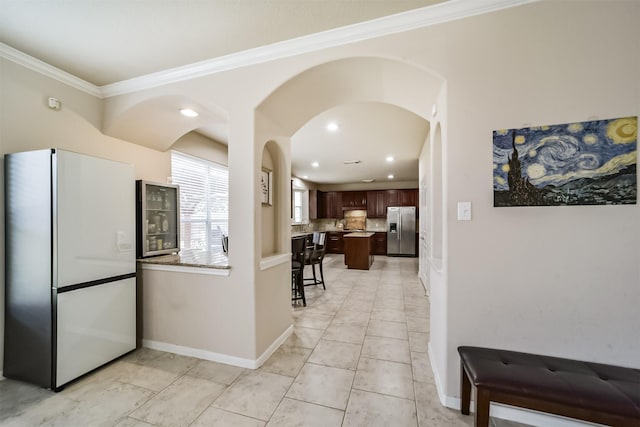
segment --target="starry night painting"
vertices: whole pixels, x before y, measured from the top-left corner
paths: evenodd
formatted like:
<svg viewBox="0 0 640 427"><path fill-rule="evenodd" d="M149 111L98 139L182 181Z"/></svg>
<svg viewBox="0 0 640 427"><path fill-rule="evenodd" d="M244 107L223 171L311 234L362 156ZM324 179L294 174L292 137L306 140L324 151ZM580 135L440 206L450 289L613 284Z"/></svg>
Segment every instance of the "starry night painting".
<svg viewBox="0 0 640 427"><path fill-rule="evenodd" d="M566 124L530 127L517 129L499 130L493 132L493 165L494 207L637 204L637 150L638 116L606 120L599 120Z"/></svg>

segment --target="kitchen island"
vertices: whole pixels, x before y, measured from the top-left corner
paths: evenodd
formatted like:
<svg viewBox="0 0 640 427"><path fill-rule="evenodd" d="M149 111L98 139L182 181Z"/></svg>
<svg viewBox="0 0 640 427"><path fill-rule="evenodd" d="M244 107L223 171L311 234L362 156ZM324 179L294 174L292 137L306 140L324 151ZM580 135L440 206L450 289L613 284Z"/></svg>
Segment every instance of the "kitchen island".
<svg viewBox="0 0 640 427"><path fill-rule="evenodd" d="M372 241L375 234L374 232L355 232L344 235L344 249L345 263L349 269L369 270L369 269L373 262L372 247Z"/></svg>

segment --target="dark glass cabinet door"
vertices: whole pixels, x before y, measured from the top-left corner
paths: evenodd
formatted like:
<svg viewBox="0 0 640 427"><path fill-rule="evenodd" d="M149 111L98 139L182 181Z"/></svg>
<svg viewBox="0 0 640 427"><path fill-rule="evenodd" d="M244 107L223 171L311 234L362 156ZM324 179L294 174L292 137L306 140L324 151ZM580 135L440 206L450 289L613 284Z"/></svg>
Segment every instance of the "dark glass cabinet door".
<svg viewBox="0 0 640 427"><path fill-rule="evenodd" d="M166 254L176 253L180 250L179 221L179 186L161 184L144 181L137 181L137 236L137 257L145 257Z"/></svg>

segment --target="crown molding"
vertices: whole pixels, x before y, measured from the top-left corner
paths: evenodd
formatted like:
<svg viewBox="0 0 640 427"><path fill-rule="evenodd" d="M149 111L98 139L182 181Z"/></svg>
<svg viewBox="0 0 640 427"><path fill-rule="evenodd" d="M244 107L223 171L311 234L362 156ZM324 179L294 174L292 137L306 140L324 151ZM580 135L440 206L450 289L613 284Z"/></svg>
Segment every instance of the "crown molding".
<svg viewBox="0 0 640 427"><path fill-rule="evenodd" d="M383 36L394 34L496 11L535 2L541 0L451 0L446 2L364 22L280 42L170 69L98 87L88 82L21 52L0 42L0 56L92 95L102 98L117 96L239 68L303 54Z"/></svg>
<svg viewBox="0 0 640 427"><path fill-rule="evenodd" d="M540 0L450 0L450 1L373 20L321 32L199 62L107 85L101 87L104 97L112 97L181 81L188 80L233 69L285 58L378 37L420 28L535 2Z"/></svg>
<svg viewBox="0 0 640 427"><path fill-rule="evenodd" d="M101 88L71 74L61 70L38 59L0 42L0 57L13 62L72 87L94 96L98 97L102 97L102 92Z"/></svg>

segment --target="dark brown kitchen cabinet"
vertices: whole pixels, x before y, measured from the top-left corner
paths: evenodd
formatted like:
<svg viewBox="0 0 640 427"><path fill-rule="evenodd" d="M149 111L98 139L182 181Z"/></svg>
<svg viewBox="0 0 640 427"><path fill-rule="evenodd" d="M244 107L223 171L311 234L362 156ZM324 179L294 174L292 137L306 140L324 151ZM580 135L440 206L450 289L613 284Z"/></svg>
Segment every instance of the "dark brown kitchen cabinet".
<svg viewBox="0 0 640 427"><path fill-rule="evenodd" d="M399 202L400 198L399 193L400 190L386 190L386 197L387 207L390 206L399 206Z"/></svg>
<svg viewBox="0 0 640 427"><path fill-rule="evenodd" d="M386 218L387 207L392 206L413 206L418 207L418 189L405 189L395 190L348 191L328 191L330 192L317 191L316 198L317 215L316 218L343 218L344 211L354 209L367 209L367 218ZM314 219L313 214L310 207L310 213L311 219ZM311 193L310 194L310 205L313 203Z"/></svg>
<svg viewBox="0 0 640 427"><path fill-rule="evenodd" d="M328 232L327 237L328 240L327 245L327 253L336 253L340 254L344 253L344 245L343 234L345 233L339 232Z"/></svg>
<svg viewBox="0 0 640 427"><path fill-rule="evenodd" d="M418 189L402 189L400 190L387 190L387 206L418 206Z"/></svg>
<svg viewBox="0 0 640 427"><path fill-rule="evenodd" d="M342 218L342 192L332 191L327 192L319 191L317 193L317 214L318 218Z"/></svg>
<svg viewBox="0 0 640 427"><path fill-rule="evenodd" d="M326 192L325 192L318 190L316 195L317 199L317 214L318 218L327 218L326 215Z"/></svg>
<svg viewBox="0 0 640 427"><path fill-rule="evenodd" d="M418 189L406 189L399 191L399 206L418 206Z"/></svg>
<svg viewBox="0 0 640 427"><path fill-rule="evenodd" d="M367 214L368 218L386 218L387 198L386 191L382 190L374 190L372 191L367 191Z"/></svg>
<svg viewBox="0 0 640 427"><path fill-rule="evenodd" d="M321 218L321 212L318 211L318 207L319 203L318 198L318 193L320 193L316 190L312 189L313 190L309 190L309 219L316 219Z"/></svg>
<svg viewBox="0 0 640 427"><path fill-rule="evenodd" d="M341 211L342 203L342 193L338 191L331 191L326 193L327 196L326 200L327 208L326 214L327 212L327 218L342 218L342 209Z"/></svg>
<svg viewBox="0 0 640 427"><path fill-rule="evenodd" d="M343 191L342 194L342 210L353 209L366 209L367 205L367 193L364 191Z"/></svg>
<svg viewBox="0 0 640 427"><path fill-rule="evenodd" d="M372 255L387 255L387 232L376 232L373 237L372 248Z"/></svg>

